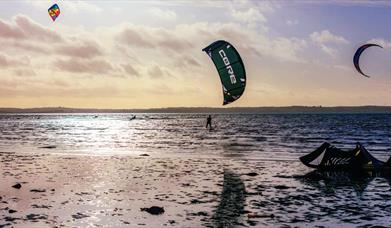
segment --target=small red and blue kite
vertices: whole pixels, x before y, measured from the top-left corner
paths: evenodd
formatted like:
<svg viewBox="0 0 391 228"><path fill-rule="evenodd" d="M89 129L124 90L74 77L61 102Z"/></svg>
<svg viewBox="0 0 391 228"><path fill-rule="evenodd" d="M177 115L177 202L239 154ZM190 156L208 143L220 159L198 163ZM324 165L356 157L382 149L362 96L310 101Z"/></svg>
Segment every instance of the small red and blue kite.
<svg viewBox="0 0 391 228"><path fill-rule="evenodd" d="M52 5L48 10L48 12L53 21L57 20L56 19L60 14L60 9L58 5L56 4Z"/></svg>

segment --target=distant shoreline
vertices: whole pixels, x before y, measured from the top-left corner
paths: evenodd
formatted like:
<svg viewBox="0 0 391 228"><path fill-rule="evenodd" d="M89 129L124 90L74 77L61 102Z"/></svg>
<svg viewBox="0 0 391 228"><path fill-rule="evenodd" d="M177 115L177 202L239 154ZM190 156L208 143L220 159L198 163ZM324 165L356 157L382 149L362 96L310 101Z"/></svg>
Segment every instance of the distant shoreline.
<svg viewBox="0 0 391 228"><path fill-rule="evenodd" d="M227 108L205 107L187 107L165 108L137 109L93 109L57 107L31 108L0 108L0 114L15 113L15 114L20 113L208 113L235 114L239 113L248 114L331 114L335 113L336 114L349 113L354 114L377 113L391 113L391 106L337 106L333 107L311 106L288 106L284 107L237 107Z"/></svg>

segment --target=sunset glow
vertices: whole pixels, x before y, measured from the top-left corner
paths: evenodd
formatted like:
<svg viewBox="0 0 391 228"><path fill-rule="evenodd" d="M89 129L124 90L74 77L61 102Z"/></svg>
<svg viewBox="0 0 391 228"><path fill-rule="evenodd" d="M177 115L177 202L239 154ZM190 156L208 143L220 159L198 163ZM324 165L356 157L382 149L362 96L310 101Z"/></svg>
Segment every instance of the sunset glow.
<svg viewBox="0 0 391 228"><path fill-rule="evenodd" d="M92 1L0 1L0 107L47 107L60 106L80 108L144 108L209 106L222 107L222 89L216 70L209 58L201 50L212 42L221 39L230 41L241 53L247 72L247 87L242 97L228 107L262 106L315 105L333 106L344 105L391 105L391 34L388 23L391 19L391 4L386 1L336 1L324 2L300 1L293 3L282 1L270 2L256 1ZM363 70L373 77L365 79L355 71L352 60L356 48L369 41L382 45L384 49L376 48L366 51L361 60ZM54 23L47 12L48 8L56 2L61 9L61 14Z"/></svg>

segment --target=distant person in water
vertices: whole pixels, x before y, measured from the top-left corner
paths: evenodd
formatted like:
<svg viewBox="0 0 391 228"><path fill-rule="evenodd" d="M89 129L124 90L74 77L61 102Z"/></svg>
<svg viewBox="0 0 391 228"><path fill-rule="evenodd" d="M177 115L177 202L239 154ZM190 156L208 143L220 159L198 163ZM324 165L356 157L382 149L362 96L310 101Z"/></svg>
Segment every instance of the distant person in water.
<svg viewBox="0 0 391 228"><path fill-rule="evenodd" d="M210 130L212 127L211 123L212 121L211 115L210 114L207 118L206 128L208 128L208 125Z"/></svg>

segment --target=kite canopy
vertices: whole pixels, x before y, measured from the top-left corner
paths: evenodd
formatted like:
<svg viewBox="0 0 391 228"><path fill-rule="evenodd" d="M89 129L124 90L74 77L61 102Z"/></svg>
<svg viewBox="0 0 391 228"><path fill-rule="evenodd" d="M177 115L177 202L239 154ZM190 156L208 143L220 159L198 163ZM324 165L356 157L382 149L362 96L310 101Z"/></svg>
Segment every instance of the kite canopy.
<svg viewBox="0 0 391 228"><path fill-rule="evenodd" d="M341 150L333 146L328 143L323 143L320 147L311 153L304 156L300 157L301 162L309 167L314 168L325 170L338 170L342 169L346 170L359 169L379 169L383 168L388 167L391 159L386 163L376 159L359 143L357 143L356 148L352 150L346 151Z"/></svg>
<svg viewBox="0 0 391 228"><path fill-rule="evenodd" d="M48 10L48 12L53 21L55 21L60 14L60 9L58 5L56 4L52 5Z"/></svg>
<svg viewBox="0 0 391 228"><path fill-rule="evenodd" d="M211 44L203 49L210 57L214 63L217 70L219 74L221 81L223 90L224 100L223 105L228 104L240 98L243 93L245 89L246 83L246 75L244 65L240 56L237 50L229 43L226 41L220 40Z"/></svg>
<svg viewBox="0 0 391 228"><path fill-rule="evenodd" d="M359 62L361 54L368 48L372 46L376 46L382 48L382 46L375 44L365 44L358 48L355 54L354 55L353 62L355 67L358 72L367 77L369 77L369 76L363 73L359 65Z"/></svg>

